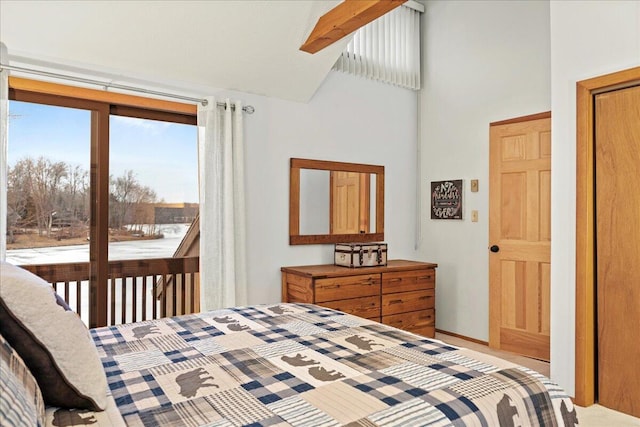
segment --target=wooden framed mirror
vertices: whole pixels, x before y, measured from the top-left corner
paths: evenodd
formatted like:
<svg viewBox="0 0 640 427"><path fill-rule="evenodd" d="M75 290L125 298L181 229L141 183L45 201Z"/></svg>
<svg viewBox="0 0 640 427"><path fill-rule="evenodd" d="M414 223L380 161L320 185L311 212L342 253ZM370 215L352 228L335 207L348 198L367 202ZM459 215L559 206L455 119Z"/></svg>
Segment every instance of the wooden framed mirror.
<svg viewBox="0 0 640 427"><path fill-rule="evenodd" d="M347 242L371 242L384 240L384 166L306 159L290 158L289 236L291 245L336 243Z"/></svg>

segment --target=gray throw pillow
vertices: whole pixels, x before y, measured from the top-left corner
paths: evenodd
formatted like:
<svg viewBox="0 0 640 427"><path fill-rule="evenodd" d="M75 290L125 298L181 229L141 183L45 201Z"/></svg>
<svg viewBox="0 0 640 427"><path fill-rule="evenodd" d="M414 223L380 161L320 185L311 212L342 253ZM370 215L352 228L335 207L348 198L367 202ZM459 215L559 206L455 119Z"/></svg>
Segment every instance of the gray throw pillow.
<svg viewBox="0 0 640 427"><path fill-rule="evenodd" d="M32 273L5 262L0 262L0 332L22 358L38 382L46 404L59 407L103 410L107 403L107 386L106 377L95 346L88 330L77 315L60 304L51 285Z"/></svg>

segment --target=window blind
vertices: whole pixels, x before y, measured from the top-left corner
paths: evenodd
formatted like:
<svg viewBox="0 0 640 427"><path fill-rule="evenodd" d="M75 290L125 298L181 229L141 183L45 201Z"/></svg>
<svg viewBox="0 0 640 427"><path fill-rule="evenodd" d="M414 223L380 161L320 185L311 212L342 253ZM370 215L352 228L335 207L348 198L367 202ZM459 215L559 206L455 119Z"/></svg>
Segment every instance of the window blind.
<svg viewBox="0 0 640 427"><path fill-rule="evenodd" d="M332 69L416 90L420 89L420 11L410 7L401 6L356 31L334 66Z"/></svg>

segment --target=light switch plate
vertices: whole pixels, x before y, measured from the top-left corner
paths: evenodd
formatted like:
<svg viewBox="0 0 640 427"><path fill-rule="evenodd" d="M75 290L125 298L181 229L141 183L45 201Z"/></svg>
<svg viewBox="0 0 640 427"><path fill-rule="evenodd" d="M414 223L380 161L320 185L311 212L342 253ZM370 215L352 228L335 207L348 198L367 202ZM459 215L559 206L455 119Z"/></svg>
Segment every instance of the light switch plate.
<svg viewBox="0 0 640 427"><path fill-rule="evenodd" d="M471 192L478 192L478 188L479 184L477 179L473 179L472 178L470 188L471 186Z"/></svg>
<svg viewBox="0 0 640 427"><path fill-rule="evenodd" d="M478 222L478 210L472 210L471 213L471 221L474 222Z"/></svg>

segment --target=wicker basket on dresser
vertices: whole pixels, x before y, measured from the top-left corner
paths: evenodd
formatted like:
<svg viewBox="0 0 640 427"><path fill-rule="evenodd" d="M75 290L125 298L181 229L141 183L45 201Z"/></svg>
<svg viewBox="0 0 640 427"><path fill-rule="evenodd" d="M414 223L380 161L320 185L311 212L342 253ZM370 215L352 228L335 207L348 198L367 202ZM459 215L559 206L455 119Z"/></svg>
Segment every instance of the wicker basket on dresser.
<svg viewBox="0 0 640 427"><path fill-rule="evenodd" d="M435 337L435 269L438 264L403 260L390 260L386 266L355 268L342 267L331 264L310 266L282 267L282 302L292 302L311 303L335 309L383 323L429 337Z"/></svg>

